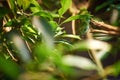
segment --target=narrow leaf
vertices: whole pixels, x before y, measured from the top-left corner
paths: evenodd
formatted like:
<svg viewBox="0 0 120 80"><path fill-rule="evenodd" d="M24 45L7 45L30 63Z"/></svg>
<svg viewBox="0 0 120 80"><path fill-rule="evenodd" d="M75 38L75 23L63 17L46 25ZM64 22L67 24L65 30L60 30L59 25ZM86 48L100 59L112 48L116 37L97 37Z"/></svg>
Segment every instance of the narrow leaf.
<svg viewBox="0 0 120 80"><path fill-rule="evenodd" d="M81 40L79 36L70 34L66 34L68 35L62 35L62 37L66 37L70 38L77 39Z"/></svg>
<svg viewBox="0 0 120 80"><path fill-rule="evenodd" d="M46 11L40 10L36 13L34 13L34 15L39 16L45 17L51 20L53 19L51 14L49 14L51 13Z"/></svg>
<svg viewBox="0 0 120 80"><path fill-rule="evenodd" d="M58 11L59 15L61 16L68 10L72 3L72 0L61 0L61 6L62 6Z"/></svg>
<svg viewBox="0 0 120 80"><path fill-rule="evenodd" d="M66 20L62 22L62 24L67 22L71 22L70 21L78 19L82 17L81 15L74 15L76 16L72 16L67 19Z"/></svg>
<svg viewBox="0 0 120 80"><path fill-rule="evenodd" d="M17 0L18 5L24 9L25 11L30 5L30 0Z"/></svg>

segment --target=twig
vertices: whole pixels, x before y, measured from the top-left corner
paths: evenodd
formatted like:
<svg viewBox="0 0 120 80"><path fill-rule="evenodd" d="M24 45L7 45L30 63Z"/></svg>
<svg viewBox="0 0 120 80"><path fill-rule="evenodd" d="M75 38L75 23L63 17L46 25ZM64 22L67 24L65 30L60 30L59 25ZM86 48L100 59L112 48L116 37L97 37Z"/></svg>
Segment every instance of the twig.
<svg viewBox="0 0 120 80"><path fill-rule="evenodd" d="M118 35L119 37L120 33L119 32L113 31L108 31L95 29L92 29L91 32L94 33L102 33L112 35Z"/></svg>
<svg viewBox="0 0 120 80"><path fill-rule="evenodd" d="M18 61L13 55L9 49L6 44L4 45L9 55L11 56L12 60L17 61Z"/></svg>
<svg viewBox="0 0 120 80"><path fill-rule="evenodd" d="M8 53L14 61L18 61L12 54L8 48L7 47L7 51Z"/></svg>
<svg viewBox="0 0 120 80"><path fill-rule="evenodd" d="M99 27L106 30L113 31L120 32L120 28L119 27L110 25L103 22L97 21L93 19L91 19L91 23L92 23L98 27Z"/></svg>

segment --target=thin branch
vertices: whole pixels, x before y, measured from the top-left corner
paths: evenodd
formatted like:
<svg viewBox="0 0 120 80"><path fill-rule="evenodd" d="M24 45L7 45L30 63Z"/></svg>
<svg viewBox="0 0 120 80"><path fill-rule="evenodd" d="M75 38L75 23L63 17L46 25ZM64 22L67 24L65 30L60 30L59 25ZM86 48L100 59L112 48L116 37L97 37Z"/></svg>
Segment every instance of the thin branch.
<svg viewBox="0 0 120 80"><path fill-rule="evenodd" d="M93 19L91 19L91 23L92 23L98 27L99 27L106 30L113 31L120 32L120 28L119 27L110 25L103 22L98 21Z"/></svg>
<svg viewBox="0 0 120 80"><path fill-rule="evenodd" d="M102 33L111 35L115 35L119 36L120 34L119 32L113 31L108 31L95 29L92 29L91 32L94 33Z"/></svg>
<svg viewBox="0 0 120 80"><path fill-rule="evenodd" d="M12 60L17 61L18 61L13 55L6 44L4 45L9 55L11 56Z"/></svg>

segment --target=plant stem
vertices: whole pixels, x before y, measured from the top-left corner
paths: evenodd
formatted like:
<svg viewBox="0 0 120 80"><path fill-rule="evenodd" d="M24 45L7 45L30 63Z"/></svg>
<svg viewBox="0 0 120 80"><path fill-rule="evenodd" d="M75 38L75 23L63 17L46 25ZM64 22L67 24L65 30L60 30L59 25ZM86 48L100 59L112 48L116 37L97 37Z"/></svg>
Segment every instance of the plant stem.
<svg viewBox="0 0 120 80"><path fill-rule="evenodd" d="M75 24L75 20L72 20L72 31L73 35L76 35ZM75 16L75 13L73 13L72 16Z"/></svg>
<svg viewBox="0 0 120 80"><path fill-rule="evenodd" d="M96 51L94 50L90 50L90 52L92 56L93 57L95 62L98 67L99 74L103 77L104 77L104 70L101 62L100 59L99 60L96 56Z"/></svg>
<svg viewBox="0 0 120 80"><path fill-rule="evenodd" d="M18 61L12 54L8 48L7 47L7 51L8 53L14 61Z"/></svg>
<svg viewBox="0 0 120 80"><path fill-rule="evenodd" d="M110 25L103 22L98 21L93 19L91 19L91 23L92 23L98 27L99 27L105 30L113 31L120 32L120 28L115 26Z"/></svg>
<svg viewBox="0 0 120 80"><path fill-rule="evenodd" d="M105 72L104 71L101 61L98 57L97 59L96 52L96 51L92 49L90 49L89 52L94 62L95 62L98 67L98 71L101 76L104 77ZM87 33L87 39L90 40L88 39L93 39L92 34L91 32L90 34L90 29Z"/></svg>

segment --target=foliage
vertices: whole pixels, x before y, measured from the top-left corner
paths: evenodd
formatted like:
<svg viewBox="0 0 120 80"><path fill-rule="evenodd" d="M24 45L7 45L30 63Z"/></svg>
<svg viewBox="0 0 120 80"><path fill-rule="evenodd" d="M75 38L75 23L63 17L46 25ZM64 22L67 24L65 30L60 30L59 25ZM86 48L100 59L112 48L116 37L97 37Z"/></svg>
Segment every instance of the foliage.
<svg viewBox="0 0 120 80"><path fill-rule="evenodd" d="M112 44L99 40L96 40L88 38L84 39L83 37L87 34L91 35L90 34L89 32L91 24L90 23L94 15L92 15L86 10L88 9L80 9L78 14L71 16L67 17L63 14L69 14L67 13L68 9L72 6L73 1L71 0L56 0L56 4L58 6L60 6L52 10L47 7L52 6L49 2L55 1L55 0L43 0L44 3L39 3L38 1L34 0L8 0L6 1L0 1L0 14L0 79L3 80L29 80L33 79L38 80L77 80L78 78L82 79L82 77L87 76L91 76L89 72L94 72L96 73L92 75L97 75L98 80L100 78L105 78L110 75L114 76L118 76L120 72L116 67L119 67L120 64L119 61L103 69L102 63L101 60L106 57L109 57L105 55L111 54L110 53L110 51L114 52L118 50L111 47ZM78 31L77 35L72 34L68 34L64 28L62 27L63 25L73 21L73 20L77 21L78 19L79 23L77 27ZM91 58L91 59L80 55L76 55L74 54L77 50L81 55L81 52L88 53ZM96 11L98 11L105 6L109 4L109 5L114 3L109 1L108 2L110 3L105 4L105 3L99 6L97 6ZM119 38L118 41L119 43Z"/></svg>

